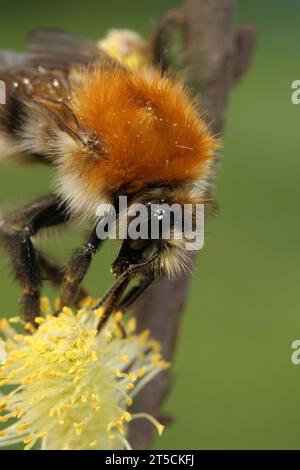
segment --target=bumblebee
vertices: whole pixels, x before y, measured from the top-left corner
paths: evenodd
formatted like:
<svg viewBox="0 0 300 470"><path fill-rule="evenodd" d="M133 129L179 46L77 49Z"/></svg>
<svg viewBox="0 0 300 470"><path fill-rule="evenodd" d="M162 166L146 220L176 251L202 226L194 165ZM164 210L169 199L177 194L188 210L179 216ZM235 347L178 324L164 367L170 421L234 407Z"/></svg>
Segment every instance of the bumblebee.
<svg viewBox="0 0 300 470"><path fill-rule="evenodd" d="M80 301L85 294L82 283L94 255L103 243L97 236L96 227L102 221L95 218L97 207L105 202L115 205L120 195L127 195L130 204L162 201L180 204L211 203L210 184L214 166L217 142L198 113L197 104L180 80L162 71L160 66L149 65L152 59L150 49L135 36L125 33L128 61L122 60L117 53L109 54L107 42L97 43L58 30L44 29L29 34L27 54L0 52L0 78L6 85L7 103L0 106L0 158L16 159L20 162L41 162L55 168L55 193L45 196L16 212L2 217L1 232L11 258L15 274L22 287L22 309L26 321L33 321L39 313L41 281L46 278L61 287L60 306L67 306ZM111 268L117 280L100 302L106 308L103 322L114 309L127 309L155 279L166 275L173 277L186 267L188 258L183 241L174 238L138 241L128 238L122 241L119 254ZM34 237L42 229L60 225L75 218L88 220L92 228L85 244L75 252L66 266L60 267L35 247ZM130 288L129 283L135 277L139 284ZM110 40L117 39L112 33ZM130 58L133 49L136 53Z"/></svg>

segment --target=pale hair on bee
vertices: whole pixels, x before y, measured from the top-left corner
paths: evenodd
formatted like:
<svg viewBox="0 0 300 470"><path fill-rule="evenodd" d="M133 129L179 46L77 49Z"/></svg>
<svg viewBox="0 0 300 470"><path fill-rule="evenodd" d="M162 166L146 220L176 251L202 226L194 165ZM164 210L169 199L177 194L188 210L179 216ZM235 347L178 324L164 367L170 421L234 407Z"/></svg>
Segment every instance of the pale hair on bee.
<svg viewBox="0 0 300 470"><path fill-rule="evenodd" d="M41 283L45 278L61 287L61 307L79 303L86 294L82 282L94 255L102 243L96 233L96 227L101 221L96 216L98 204L115 204L119 196L126 195L130 204L140 203L147 204L164 202L168 204L204 204L208 211L213 211L214 203L211 193L211 182L219 143L209 130L198 109L198 102L178 77L164 72L154 59L149 44L135 33L127 30L113 30L101 41L89 41L59 30L45 29L32 32L28 37L27 54L0 52L0 78L6 85L7 103L0 107L0 157L23 162L41 162L55 169L54 192L16 212L5 216L1 229L17 278L22 286L22 307L26 320L31 321L38 315ZM112 267L116 282L95 308L102 304L105 308L104 322L114 309L128 309L154 280L166 275L172 278L190 268L191 261L182 241L173 236L169 239L144 240L139 243L129 238L122 240L120 252ZM92 226L90 235L82 247L76 251L66 266L59 266L47 257L34 245L33 238L41 229L64 224L70 219L87 220ZM126 290L132 278L138 278L139 284Z"/></svg>

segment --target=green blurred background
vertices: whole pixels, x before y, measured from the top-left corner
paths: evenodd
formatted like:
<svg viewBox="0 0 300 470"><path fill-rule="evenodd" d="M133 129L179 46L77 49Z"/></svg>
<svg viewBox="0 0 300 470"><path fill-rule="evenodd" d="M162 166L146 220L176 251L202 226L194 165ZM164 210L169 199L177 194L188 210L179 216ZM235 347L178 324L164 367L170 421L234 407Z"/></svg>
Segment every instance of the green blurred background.
<svg viewBox="0 0 300 470"><path fill-rule="evenodd" d="M232 94L228 111L223 156L216 183L216 193L220 208L220 215L210 222L204 250L200 253L192 281L187 308L183 319L174 368L174 388L164 407L166 413L176 416L174 424L168 427L162 438L156 440L154 449L200 448L205 449L300 449L300 400L300 368L291 364L291 342L300 338L299 283L299 250L300 230L299 213L300 187L299 182L300 160L299 150L300 108L291 104L291 82L300 78L299 31L300 2L296 0L277 1L239 0L237 14L238 20L255 23L258 34L257 50L251 70ZM169 8L181 5L181 0L71 0L44 2L39 0L17 1L1 0L0 45L22 50L26 33L35 27L55 26L98 39L111 27L131 28L147 35L154 21ZM20 168L2 164L0 168L0 202L3 209L20 205L48 191L51 177L49 170L41 168ZM94 262L87 283L93 295L99 296L111 282L108 266L115 253L115 247L107 246ZM18 290L11 277L5 260L1 259L0 285L1 299L1 315L16 315ZM75 230L46 242L51 251L67 257L80 239Z"/></svg>

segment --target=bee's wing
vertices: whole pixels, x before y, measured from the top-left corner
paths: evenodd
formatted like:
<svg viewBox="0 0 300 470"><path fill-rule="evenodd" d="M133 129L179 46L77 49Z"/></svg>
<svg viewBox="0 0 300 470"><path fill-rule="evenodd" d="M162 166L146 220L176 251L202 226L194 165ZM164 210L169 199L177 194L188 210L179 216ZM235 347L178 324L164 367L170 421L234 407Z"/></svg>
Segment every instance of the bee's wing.
<svg viewBox="0 0 300 470"><path fill-rule="evenodd" d="M83 130L70 105L70 94L73 80L80 80L80 74L76 74L76 67L87 65L100 62L102 67L122 67L98 47L97 43L77 37L59 30L43 29L32 32L29 36L28 51L24 58L24 65L19 65L6 57L5 62L6 66L0 66L0 78L6 85L6 106L0 106L0 136L9 133L10 137L18 135L19 140L24 140L23 144L28 153L37 153L41 155L46 155L48 148L41 143L47 140L50 134L53 123L77 141L84 142L89 141L94 142L94 136L85 135ZM46 129L44 135L35 131L42 128ZM24 138L25 127L29 130ZM99 145L96 141L92 145Z"/></svg>
<svg viewBox="0 0 300 470"><path fill-rule="evenodd" d="M62 30L49 28L35 30L30 33L28 37L28 58L32 65L45 67L46 69L67 70L76 65L87 65L96 62L102 62L108 65L116 66L116 62L107 55L99 46L97 42L82 38L73 34L68 33Z"/></svg>
<svg viewBox="0 0 300 470"><path fill-rule="evenodd" d="M22 67L26 65L27 61L27 59L26 54L16 52L8 50L2 49L0 49L0 70L13 68L18 67Z"/></svg>
<svg viewBox="0 0 300 470"><path fill-rule="evenodd" d="M2 70L0 66L0 79L5 83L7 90L7 96L13 95L20 100L25 101L34 101L34 97L37 96L52 99L50 100L60 102L68 97L69 83L67 74L60 70L46 70L40 71L36 68L28 66L26 62L24 67L19 67L15 66L8 68Z"/></svg>

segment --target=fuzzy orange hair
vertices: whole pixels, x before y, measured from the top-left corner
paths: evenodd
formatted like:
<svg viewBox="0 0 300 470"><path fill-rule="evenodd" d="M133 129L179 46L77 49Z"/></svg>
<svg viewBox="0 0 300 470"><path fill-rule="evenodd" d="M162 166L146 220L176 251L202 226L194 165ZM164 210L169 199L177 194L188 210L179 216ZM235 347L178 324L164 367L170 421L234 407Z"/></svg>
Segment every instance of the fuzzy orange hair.
<svg viewBox="0 0 300 470"><path fill-rule="evenodd" d="M171 183L201 180L209 170L217 144L216 140L211 136L205 124L196 111L196 103L190 99L183 85L166 77L162 77L154 70L130 71L122 67L104 68L99 65L91 69L86 69L81 72L81 80L73 85L72 96L72 108L81 125L94 131L101 141L101 149L96 157L91 160L88 156L72 154L74 159L72 163L86 179L87 185L91 190L135 192L150 184L157 183Z"/></svg>

